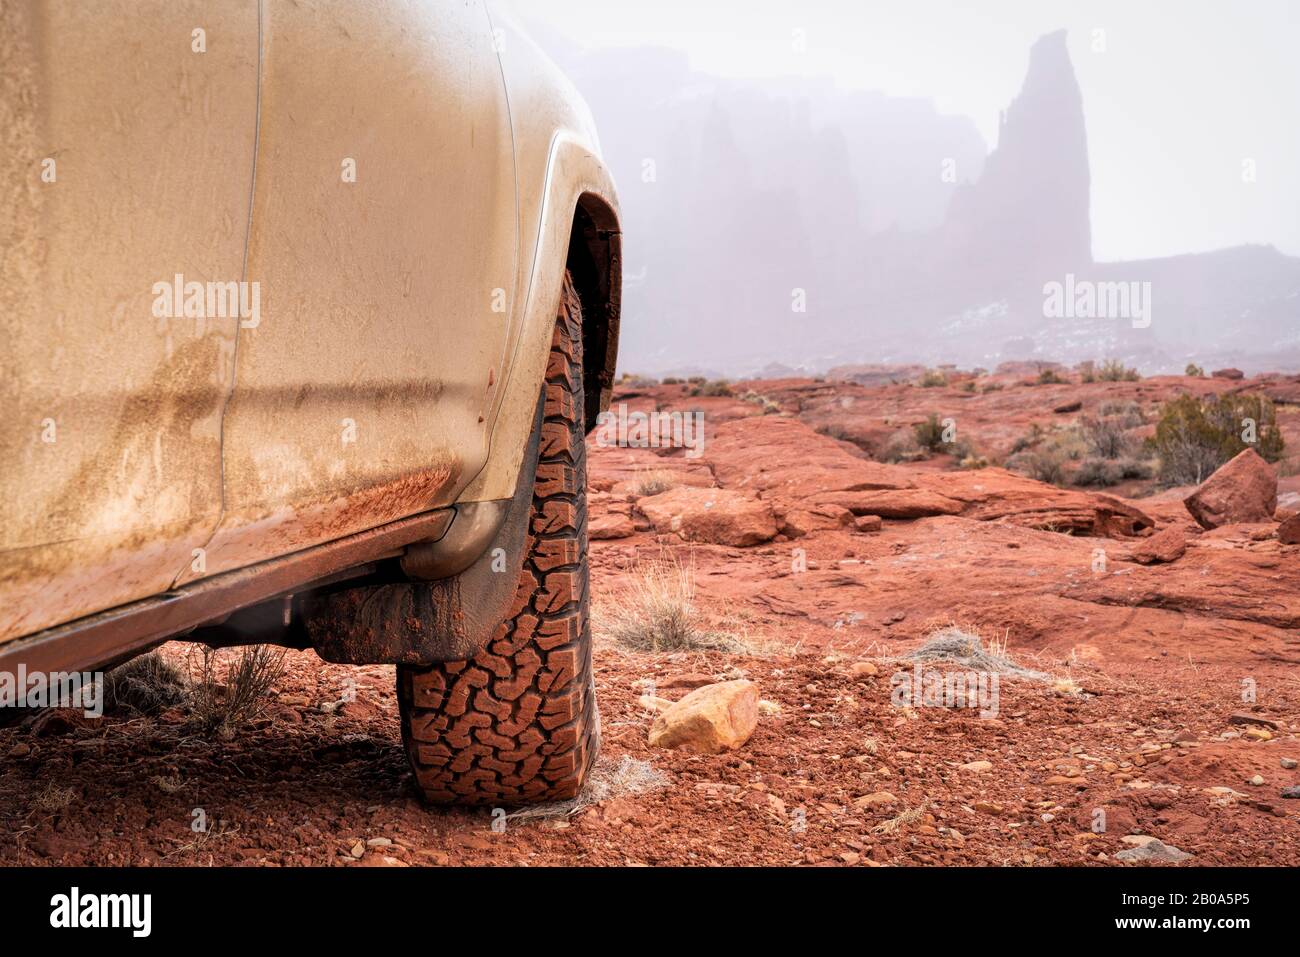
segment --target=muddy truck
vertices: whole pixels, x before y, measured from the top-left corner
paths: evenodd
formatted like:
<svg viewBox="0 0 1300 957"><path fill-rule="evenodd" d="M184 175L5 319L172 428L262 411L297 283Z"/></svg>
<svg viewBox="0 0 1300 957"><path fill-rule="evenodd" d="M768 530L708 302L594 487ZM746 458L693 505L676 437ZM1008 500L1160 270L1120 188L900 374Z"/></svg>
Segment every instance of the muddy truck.
<svg viewBox="0 0 1300 957"><path fill-rule="evenodd" d="M431 802L517 803L566 798L578 792L599 745L590 649L584 438L611 397L620 311L620 226L616 195L586 104L519 27L481 1L309 0L138 1L18 0L0 5L0 205L4 210L0 470L0 674L103 670L175 638L218 647L270 644L313 650L332 663L396 665L403 739L420 792Z"/></svg>

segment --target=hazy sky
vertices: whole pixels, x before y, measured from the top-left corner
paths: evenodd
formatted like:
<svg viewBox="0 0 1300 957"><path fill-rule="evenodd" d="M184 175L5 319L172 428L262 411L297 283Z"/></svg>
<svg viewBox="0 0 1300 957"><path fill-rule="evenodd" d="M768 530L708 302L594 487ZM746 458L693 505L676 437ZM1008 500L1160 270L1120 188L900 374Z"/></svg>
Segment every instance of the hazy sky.
<svg viewBox="0 0 1300 957"><path fill-rule="evenodd" d="M998 115L1020 89L1032 40L1049 30L1069 28L1071 54L1084 97L1092 172L1093 252L1102 261L1199 251L1248 242L1268 243L1300 256L1300 0L983 0L977 3L933 0L661 0L648 4L600 0L498 0L588 47L653 45L685 50L697 70L729 77L831 76L840 86L930 98L942 112L963 113L975 121L991 148L996 142ZM1243 182L1243 160L1254 161L1256 182ZM796 30L806 39L806 52L795 51Z"/></svg>

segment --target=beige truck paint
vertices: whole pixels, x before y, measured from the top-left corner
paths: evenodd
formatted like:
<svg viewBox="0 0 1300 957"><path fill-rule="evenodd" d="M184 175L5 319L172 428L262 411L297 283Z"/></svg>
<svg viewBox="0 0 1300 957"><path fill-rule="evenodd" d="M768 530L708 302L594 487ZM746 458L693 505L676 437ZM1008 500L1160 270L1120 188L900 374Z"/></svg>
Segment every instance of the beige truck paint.
<svg viewBox="0 0 1300 957"><path fill-rule="evenodd" d="M487 11L480 0L348 3L331 0L266 0L259 141L248 272L263 292L260 323L240 328L235 391L224 417L225 513L206 554L208 575L264 560L453 502L487 458L489 407L500 386L515 294L517 246L515 174L507 99Z"/></svg>
<svg viewBox="0 0 1300 957"><path fill-rule="evenodd" d="M618 205L614 184L602 160L595 125L587 106L565 77L511 18L493 7L494 26L509 95L518 173L521 244L519 279L522 321L513 327L520 332L508 346L511 356L509 384L499 392L492 413L492 453L486 466L463 494L462 501L506 499L513 493L547 360L575 209L581 199L617 223Z"/></svg>
<svg viewBox="0 0 1300 957"><path fill-rule="evenodd" d="M134 0L5 0L0 7L0 336L0 641L165 590L214 529L221 510L220 412L232 380L236 319L160 318L154 315L155 282L238 280L242 269L253 163L257 80L258 18L256 0L138 2Z"/></svg>
<svg viewBox="0 0 1300 957"><path fill-rule="evenodd" d="M618 207L585 104L523 34L477 0L227 0L223 2L21 2L0 4L0 199L12 226L3 246L3 396L10 414L0 421L0 642L164 593L182 595L198 580L333 541L447 504L508 498L514 487L547 357L575 208L580 204L613 229ZM161 322L150 314L155 285L179 273L189 282L258 282L258 317ZM39 164L57 158L58 180L42 183ZM45 420L56 423L57 441L42 442ZM206 51L191 52L193 32L202 29ZM355 183L343 177L346 160L355 160Z"/></svg>

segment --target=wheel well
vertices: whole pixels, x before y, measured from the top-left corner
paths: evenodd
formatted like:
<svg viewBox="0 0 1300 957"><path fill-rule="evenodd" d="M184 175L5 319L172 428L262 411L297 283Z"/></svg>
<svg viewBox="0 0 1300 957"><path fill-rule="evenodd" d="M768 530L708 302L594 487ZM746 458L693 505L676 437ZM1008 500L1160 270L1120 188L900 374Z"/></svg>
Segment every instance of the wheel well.
<svg viewBox="0 0 1300 957"><path fill-rule="evenodd" d="M616 364L621 306L621 234L616 214L610 206L594 194L585 194L579 199L575 210L566 265L572 277L583 311L583 367L585 398L584 425L588 432L595 428L598 413L608 408L612 392Z"/></svg>

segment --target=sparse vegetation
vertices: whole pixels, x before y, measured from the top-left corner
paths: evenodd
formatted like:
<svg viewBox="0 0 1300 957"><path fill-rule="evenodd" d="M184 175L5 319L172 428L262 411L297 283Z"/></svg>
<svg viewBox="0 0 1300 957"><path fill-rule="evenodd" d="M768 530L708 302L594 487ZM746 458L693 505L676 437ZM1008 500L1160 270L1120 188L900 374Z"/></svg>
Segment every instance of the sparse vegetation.
<svg viewBox="0 0 1300 957"><path fill-rule="evenodd" d="M1109 487L1131 479L1143 479L1151 477L1151 469L1147 464L1137 459L1127 458L1119 460L1091 457L1083 461L1073 475L1073 483L1082 487Z"/></svg>
<svg viewBox="0 0 1300 957"><path fill-rule="evenodd" d="M929 453L918 444L916 436L912 429L896 431L888 440L878 455L878 460L889 463L894 463L916 461L926 458Z"/></svg>
<svg viewBox="0 0 1300 957"><path fill-rule="evenodd" d="M1036 380L1038 385L1059 384L1066 384L1069 380L1062 377L1052 366L1041 370Z"/></svg>
<svg viewBox="0 0 1300 957"><path fill-rule="evenodd" d="M69 787L63 787L51 781L37 794L35 801L37 809L46 812L60 812L67 808L77 796L76 791Z"/></svg>
<svg viewBox="0 0 1300 957"><path fill-rule="evenodd" d="M1006 464L1009 469L1021 472L1038 481L1053 484L1060 484L1064 478L1066 456L1060 449L1052 448L1031 449L1016 453L1009 457Z"/></svg>
<svg viewBox="0 0 1300 957"><path fill-rule="evenodd" d="M1184 373L1185 376L1192 377L1203 378L1205 374L1203 368L1193 363L1189 363L1186 367Z"/></svg>
<svg viewBox="0 0 1300 957"><path fill-rule="evenodd" d="M729 397L733 395L732 387L728 380L722 379L709 381L704 380L697 382L694 378L688 381L694 384L688 391L689 396L712 397Z"/></svg>
<svg viewBox="0 0 1300 957"><path fill-rule="evenodd" d="M733 634L707 629L695 604L695 576L693 567L670 556L641 562L633 569L629 582L616 601L601 605L596 612L599 629L620 644L633 650L651 652L693 650L745 651L748 647L742 639Z"/></svg>
<svg viewBox="0 0 1300 957"><path fill-rule="evenodd" d="M648 497L660 494L675 487L679 484L673 472L666 470L645 470L636 475L634 487L635 493L640 497Z"/></svg>
<svg viewBox="0 0 1300 957"><path fill-rule="evenodd" d="M1099 415L1106 417L1112 417L1120 419L1124 428L1129 429L1135 428L1146 423L1147 419L1140 405L1134 401L1106 401L1099 406Z"/></svg>
<svg viewBox="0 0 1300 957"><path fill-rule="evenodd" d="M944 439L945 428L937 413L931 413L926 420L913 426L913 433L917 446L932 453L941 451L946 443Z"/></svg>
<svg viewBox="0 0 1300 957"><path fill-rule="evenodd" d="M740 397L744 402L760 406L763 415L776 414L782 412L781 405L767 396L749 390Z"/></svg>
<svg viewBox="0 0 1300 957"><path fill-rule="evenodd" d="M658 380L651 377L630 373L623 373L619 380L619 384L625 387L633 389L642 389L654 387L659 384Z"/></svg>
<svg viewBox="0 0 1300 957"><path fill-rule="evenodd" d="M186 695L184 678L180 671L155 651L139 656L107 673L104 678L104 699L106 712L151 715L183 702Z"/></svg>
<svg viewBox="0 0 1300 957"><path fill-rule="evenodd" d="M1105 361L1096 372L1096 377L1099 381L1110 382L1139 381L1141 377L1136 369L1125 366L1121 360L1113 358Z"/></svg>
<svg viewBox="0 0 1300 957"><path fill-rule="evenodd" d="M1080 363L1077 367L1080 377L1081 382L1087 384L1095 383L1097 379L1096 364L1091 359Z"/></svg>
<svg viewBox="0 0 1300 957"><path fill-rule="evenodd" d="M917 379L917 385L922 388L928 388L945 387L948 383L948 378L946 374L940 370L928 369Z"/></svg>
<svg viewBox="0 0 1300 957"><path fill-rule="evenodd" d="M207 733L213 733L222 738L230 738L239 727L256 718L264 706L270 690L284 672L286 651L265 644L240 649L236 660L219 676L217 670L218 651L205 646L201 648L199 672L190 689L191 722Z"/></svg>
<svg viewBox="0 0 1300 957"><path fill-rule="evenodd" d="M953 624L932 632L923 645L907 655L912 660L928 663L953 663L965 669L1042 680L1047 678L1047 674L1022 667L1008 657L1006 640L991 640L986 644L979 632Z"/></svg>
<svg viewBox="0 0 1300 957"><path fill-rule="evenodd" d="M1092 455L1098 458L1111 460L1121 458L1128 450L1131 444L1123 419L1117 416L1103 416L1096 417L1086 416L1080 418L1078 425Z"/></svg>
<svg viewBox="0 0 1300 957"><path fill-rule="evenodd" d="M1161 410L1154 437L1149 442L1149 447L1160 460L1159 479L1165 485L1184 485L1199 484L1222 465L1247 448L1254 448L1266 461L1275 462L1282 457L1284 442L1273 404L1267 397L1249 394L1233 394L1200 398L1186 394L1166 403Z"/></svg>

